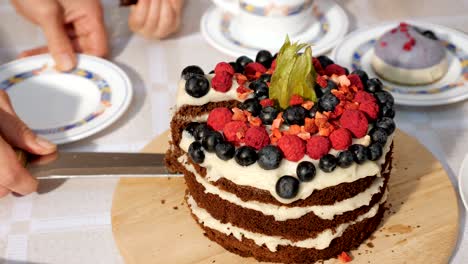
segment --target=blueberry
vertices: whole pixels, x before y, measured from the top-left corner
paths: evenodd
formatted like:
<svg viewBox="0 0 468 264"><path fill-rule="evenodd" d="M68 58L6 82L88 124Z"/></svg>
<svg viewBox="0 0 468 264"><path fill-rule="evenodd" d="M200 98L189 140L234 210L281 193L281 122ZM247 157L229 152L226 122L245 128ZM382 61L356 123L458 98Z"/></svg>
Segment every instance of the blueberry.
<svg viewBox="0 0 468 264"><path fill-rule="evenodd" d="M194 162L198 164L203 163L203 162L205 158L205 154L203 151L202 146L200 142L194 141L196 142L191 143L191 144L188 151L191 158Z"/></svg>
<svg viewBox="0 0 468 264"><path fill-rule="evenodd" d="M351 166L354 160L352 152L348 150L344 150L346 151L343 151L338 154L337 161L338 166L342 168L347 168Z"/></svg>
<svg viewBox="0 0 468 264"><path fill-rule="evenodd" d="M372 79L368 79L366 87L366 91L372 93L374 93L382 90L383 86L382 82L377 78L370 78Z"/></svg>
<svg viewBox="0 0 468 264"><path fill-rule="evenodd" d="M191 135L194 136L195 130L198 125L200 125L200 123L196 122L191 122L183 129L186 131Z"/></svg>
<svg viewBox="0 0 468 264"><path fill-rule="evenodd" d="M378 143L372 143L368 148L368 159L372 161L375 161L379 159L383 154L382 145Z"/></svg>
<svg viewBox="0 0 468 264"><path fill-rule="evenodd" d="M389 135L393 133L395 131L396 127L396 126L393 119L388 117L384 117L377 121L376 126L377 127L384 129L387 133Z"/></svg>
<svg viewBox="0 0 468 264"><path fill-rule="evenodd" d="M270 82L271 80L272 75L270 74L263 74L259 77L258 81L265 82Z"/></svg>
<svg viewBox="0 0 468 264"><path fill-rule="evenodd" d="M248 166L256 162L258 157L257 153L256 153L255 149L249 146L242 146L237 149L235 153L235 159L238 164L242 166Z"/></svg>
<svg viewBox="0 0 468 264"><path fill-rule="evenodd" d="M369 78L366 72L360 69L358 69L354 71L350 74L353 74L358 75L361 81L365 88L367 85L367 81L368 83Z"/></svg>
<svg viewBox="0 0 468 264"><path fill-rule="evenodd" d="M299 190L299 186L300 182L297 178L291 176L285 175L278 179L277 183L276 184L276 192L281 198L288 199L294 198L297 194Z"/></svg>
<svg viewBox="0 0 468 264"><path fill-rule="evenodd" d="M338 88L337 84L333 81L331 80L327 80L327 86L324 88L323 88L317 84L315 87L315 91L318 98L319 96L319 98L326 94L332 92L330 91L334 89L338 89Z"/></svg>
<svg viewBox="0 0 468 264"><path fill-rule="evenodd" d="M206 135L212 131L211 128L208 127L206 123L200 123L199 125L195 127L193 136L194 136L197 141L201 141Z"/></svg>
<svg viewBox="0 0 468 264"><path fill-rule="evenodd" d="M258 116L262 108L262 107L257 99L253 98L250 98L243 102L240 106L241 109L249 111L254 116Z"/></svg>
<svg viewBox="0 0 468 264"><path fill-rule="evenodd" d="M379 91L374 94L378 102L381 106L384 105L386 105L393 106L394 102L394 98L393 97L389 92L385 91Z"/></svg>
<svg viewBox="0 0 468 264"><path fill-rule="evenodd" d="M235 154L235 146L228 142L221 142L217 144L215 148L215 152L218 158L219 158L222 160L229 160L233 158Z"/></svg>
<svg viewBox="0 0 468 264"><path fill-rule="evenodd" d="M210 86L209 81L202 75L193 75L186 81L185 86L185 91L191 96L197 98L199 98L205 95L209 92Z"/></svg>
<svg viewBox="0 0 468 264"><path fill-rule="evenodd" d="M296 169L296 173L300 181L304 182L308 182L312 180L315 177L316 171L315 165L311 162L307 161L303 161L299 163Z"/></svg>
<svg viewBox="0 0 468 264"><path fill-rule="evenodd" d="M265 99L269 97L269 89L266 83L262 82L260 83L259 83L255 91L254 92L254 96L259 100Z"/></svg>
<svg viewBox="0 0 468 264"><path fill-rule="evenodd" d="M370 132L369 134L372 140L372 142L375 142L380 144L385 145L388 137L388 135L385 129L377 127L374 127Z"/></svg>
<svg viewBox="0 0 468 264"><path fill-rule="evenodd" d="M192 65L184 68L181 74L181 77L185 80L187 80L194 75L204 75L204 71L198 66L194 65Z"/></svg>
<svg viewBox="0 0 468 264"><path fill-rule="evenodd" d="M237 57L236 63L240 65L243 68L245 68L246 65L252 62L253 62L253 60L246 56L242 56L238 58Z"/></svg>
<svg viewBox="0 0 468 264"><path fill-rule="evenodd" d="M354 144L349 147L349 150L352 152L354 161L359 164L360 164L364 163L367 159L367 149L365 146L358 144Z"/></svg>
<svg viewBox="0 0 468 264"><path fill-rule="evenodd" d="M220 132L215 131L211 131L204 136L202 140L202 145L204 149L208 152L214 152L215 150L216 145L222 142L223 142L223 137Z"/></svg>
<svg viewBox="0 0 468 264"><path fill-rule="evenodd" d="M393 105L394 104L384 104L386 105L382 105L380 109L380 115L381 117L385 117L394 118L395 116L395 111Z"/></svg>
<svg viewBox="0 0 468 264"><path fill-rule="evenodd" d="M328 57L324 55L320 55L322 56L318 56L317 58L319 61L323 69L324 69L329 65L334 64L334 61L332 60Z"/></svg>
<svg viewBox="0 0 468 264"><path fill-rule="evenodd" d="M262 121L263 125L271 125L278 115L279 113L279 111L275 108L271 106L268 106L264 108L260 111L259 117Z"/></svg>
<svg viewBox="0 0 468 264"><path fill-rule="evenodd" d="M233 68L236 74L237 73L242 73L244 72L244 68L237 63L235 62L229 62L229 63Z"/></svg>
<svg viewBox="0 0 468 264"><path fill-rule="evenodd" d="M210 74L214 74L215 72L216 71L212 70L208 73Z"/></svg>
<svg viewBox="0 0 468 264"><path fill-rule="evenodd" d="M248 88L254 91L255 91L262 82L258 80L256 80L251 82L250 81Z"/></svg>
<svg viewBox="0 0 468 264"><path fill-rule="evenodd" d="M324 95L319 99L319 106L322 110L327 111L334 111L335 107L339 104L339 99L334 95L330 93L328 93Z"/></svg>
<svg viewBox="0 0 468 264"><path fill-rule="evenodd" d="M428 38L434 40L438 40L438 38L433 31L429 30L425 30L427 31L422 32L422 36L423 35Z"/></svg>
<svg viewBox="0 0 468 264"><path fill-rule="evenodd" d="M315 118L315 116L316 114L319 109L318 104L314 104L310 110L309 111L308 116L311 118Z"/></svg>
<svg viewBox="0 0 468 264"><path fill-rule="evenodd" d="M304 125L305 119L307 112L307 110L301 106L289 106L283 113L283 118L286 124L289 125L295 125L293 124L300 125Z"/></svg>
<svg viewBox="0 0 468 264"><path fill-rule="evenodd" d="M335 169L337 165L337 161L336 157L331 154L327 154L321 158L319 162L319 168L325 172L330 173L328 172L332 172Z"/></svg>
<svg viewBox="0 0 468 264"><path fill-rule="evenodd" d="M270 170L278 168L283 157L283 155L281 151L278 147L271 145L270 145L263 147L258 153L258 163L260 167L266 170Z"/></svg>
<svg viewBox="0 0 468 264"><path fill-rule="evenodd" d="M269 68L270 68L273 58L271 53L269 51L265 50L260 50L257 54L255 61L262 64L264 66L268 69Z"/></svg>

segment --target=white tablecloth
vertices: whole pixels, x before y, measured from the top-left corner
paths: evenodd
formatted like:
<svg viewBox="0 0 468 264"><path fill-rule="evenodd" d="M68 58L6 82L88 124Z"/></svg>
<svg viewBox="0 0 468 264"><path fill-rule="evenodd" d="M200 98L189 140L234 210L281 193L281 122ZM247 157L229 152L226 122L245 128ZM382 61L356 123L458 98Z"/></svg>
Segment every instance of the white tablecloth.
<svg viewBox="0 0 468 264"><path fill-rule="evenodd" d="M199 19L210 4L208 0L201 1L187 0L182 29L176 36L164 41L149 41L133 35L128 31L126 21L127 10L117 8L117 0L106 0L105 5L106 19L111 37L112 49L112 59L128 73L134 86L135 97L128 112L111 127L87 139L60 147L66 151L138 151L153 138L168 128L170 107L174 104L174 96L181 69L188 64L197 64L208 71L218 62L232 59L209 46L199 32ZM66 181L52 191L45 192L52 187L49 182L40 188L45 194L35 194L20 198L11 196L0 200L0 263L70 263L123 263L114 243L110 223L110 211L113 192L118 180L74 180ZM457 173L468 147L468 103L464 102L448 106L420 108L397 107L397 121L399 128L416 137L438 157L444 165L456 187ZM468 0L427 1L419 0L412 1L400 0L389 1L379 0L344 0L339 3L346 8L351 19L351 27L354 29L387 20L409 18L438 23L464 31L468 30ZM0 64L12 60L22 50L42 45L44 41L41 31L17 16L7 0L0 0ZM451 263L468 263L468 235L464 209L460 206L461 211L459 243Z"/></svg>

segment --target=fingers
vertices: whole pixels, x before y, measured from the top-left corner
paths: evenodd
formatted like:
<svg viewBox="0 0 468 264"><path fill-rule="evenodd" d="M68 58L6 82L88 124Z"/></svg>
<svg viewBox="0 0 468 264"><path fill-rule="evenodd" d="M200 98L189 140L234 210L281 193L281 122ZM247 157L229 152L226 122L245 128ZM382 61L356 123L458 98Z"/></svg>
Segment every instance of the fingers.
<svg viewBox="0 0 468 264"><path fill-rule="evenodd" d="M1 90L0 91L0 109L10 114L15 115L16 115L13 109L10 99L8 95L5 91Z"/></svg>
<svg viewBox="0 0 468 264"><path fill-rule="evenodd" d="M162 8L166 5L164 0L153 0L150 5L148 15L141 31L143 35L150 36L155 32L158 30L158 24L161 16L163 16Z"/></svg>
<svg viewBox="0 0 468 264"><path fill-rule="evenodd" d="M179 26L175 23L177 17L175 12L174 10L168 2L169 1L163 1L164 3L161 7L161 11L160 17L157 28L153 31L155 36L158 38L162 38L166 37L175 31L178 27Z"/></svg>
<svg viewBox="0 0 468 264"><path fill-rule="evenodd" d="M10 190L2 186L0 186L0 198L2 198L6 196L10 193Z"/></svg>
<svg viewBox="0 0 468 264"><path fill-rule="evenodd" d="M129 16L129 21L128 23L131 30L135 32L140 32L140 30L142 30L146 20L150 7L152 0L139 0L137 4L131 7L131 12ZM161 0L154 0L159 2Z"/></svg>
<svg viewBox="0 0 468 264"><path fill-rule="evenodd" d="M76 57L73 50L72 44L66 32L64 24L63 11L59 5L50 8L46 11L50 16L46 19L39 22L42 29L47 40L48 44L48 48L57 65L58 69L64 71L68 71L74 68L76 64Z"/></svg>
<svg viewBox="0 0 468 264"><path fill-rule="evenodd" d="M46 155L52 153L56 151L56 145L42 138L37 136L16 116L10 113L4 111L0 111L0 119L2 122L0 125L0 133L8 143L14 146L22 149L34 154L41 155Z"/></svg>
<svg viewBox="0 0 468 264"><path fill-rule="evenodd" d="M26 169L20 165L18 161L15 153L8 143L0 137L0 196L6 195L11 191L24 195L34 192L37 188L38 183L36 179L32 177Z"/></svg>
<svg viewBox="0 0 468 264"><path fill-rule="evenodd" d="M28 50L21 52L18 56L18 58L22 58L37 55L44 54L49 52L49 51L48 47L40 47L36 48Z"/></svg>
<svg viewBox="0 0 468 264"><path fill-rule="evenodd" d="M75 50L88 54L100 57L106 57L109 52L108 38L107 33L104 22L101 5L98 5L91 8L89 16L85 19L78 19L73 22L74 33L73 44Z"/></svg>

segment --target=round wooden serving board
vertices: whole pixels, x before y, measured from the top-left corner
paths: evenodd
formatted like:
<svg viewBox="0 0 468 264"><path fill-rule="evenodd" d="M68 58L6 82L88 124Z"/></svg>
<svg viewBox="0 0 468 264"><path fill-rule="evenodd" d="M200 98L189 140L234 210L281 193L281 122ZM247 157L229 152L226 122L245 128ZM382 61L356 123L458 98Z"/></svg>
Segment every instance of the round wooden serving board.
<svg viewBox="0 0 468 264"><path fill-rule="evenodd" d="M381 226L370 239L351 252L353 263L447 263L456 244L458 231L458 207L456 194L446 173L439 162L415 139L398 130L395 138L394 155L395 168L390 179L390 194L386 204L390 207ZM112 228L117 245L127 264L166 263L184 264L189 263L257 263L253 258L242 258L229 252L203 236L202 232L190 215L184 200L185 187L183 178L141 178L137 179L121 179L115 191L112 210ZM152 141L143 152L164 152L167 148L167 133ZM335 258L325 263L339 263Z"/></svg>

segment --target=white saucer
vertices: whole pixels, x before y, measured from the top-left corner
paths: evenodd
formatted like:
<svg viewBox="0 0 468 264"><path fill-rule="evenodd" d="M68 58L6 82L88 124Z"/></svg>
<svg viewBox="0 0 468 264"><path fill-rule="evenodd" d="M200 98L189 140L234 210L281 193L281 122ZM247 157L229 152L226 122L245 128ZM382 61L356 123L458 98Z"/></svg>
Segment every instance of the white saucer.
<svg viewBox="0 0 468 264"><path fill-rule="evenodd" d="M130 104L133 92L129 78L121 69L111 62L95 57L84 55L78 55L78 65L76 69L67 73L54 70L52 58L48 55L39 55L17 60L0 66L0 89L6 90L10 97L15 110L21 119L38 134L57 144L69 143L87 137L100 131L107 127L119 118L126 110Z"/></svg>
<svg viewBox="0 0 468 264"><path fill-rule="evenodd" d="M467 154L464 159L460 168L458 176L458 183L460 196L463 202L466 209L468 210L468 154Z"/></svg>
<svg viewBox="0 0 468 264"><path fill-rule="evenodd" d="M446 48L449 60L449 71L442 79L432 84L419 86L407 86L386 81L380 78L386 87L393 95L396 103L402 105L420 106L443 105L458 102L468 98L468 36L461 32L453 29L438 25L417 21L408 21L404 21L416 26L434 31ZM338 64L348 67L351 71L360 68L366 71L370 77L377 77L377 75L373 70L370 63L372 58L374 41L387 31L397 26L400 21L385 23L377 26L356 31L350 34L333 50L332 57Z"/></svg>
<svg viewBox="0 0 468 264"><path fill-rule="evenodd" d="M347 34L349 23L349 19L345 12L338 4L331 0L317 0L314 7L314 14L317 22L313 23L306 31L297 36L291 37L292 41L299 41L313 44L313 55L317 56L325 53L334 47ZM237 57L244 55L254 58L259 50L266 49L275 52L282 46L260 47L252 47L239 42L232 35L231 28L231 23L234 19L233 15L214 7L210 7L204 14L201 21L201 31L204 37L208 42L211 45L222 52L232 56Z"/></svg>

